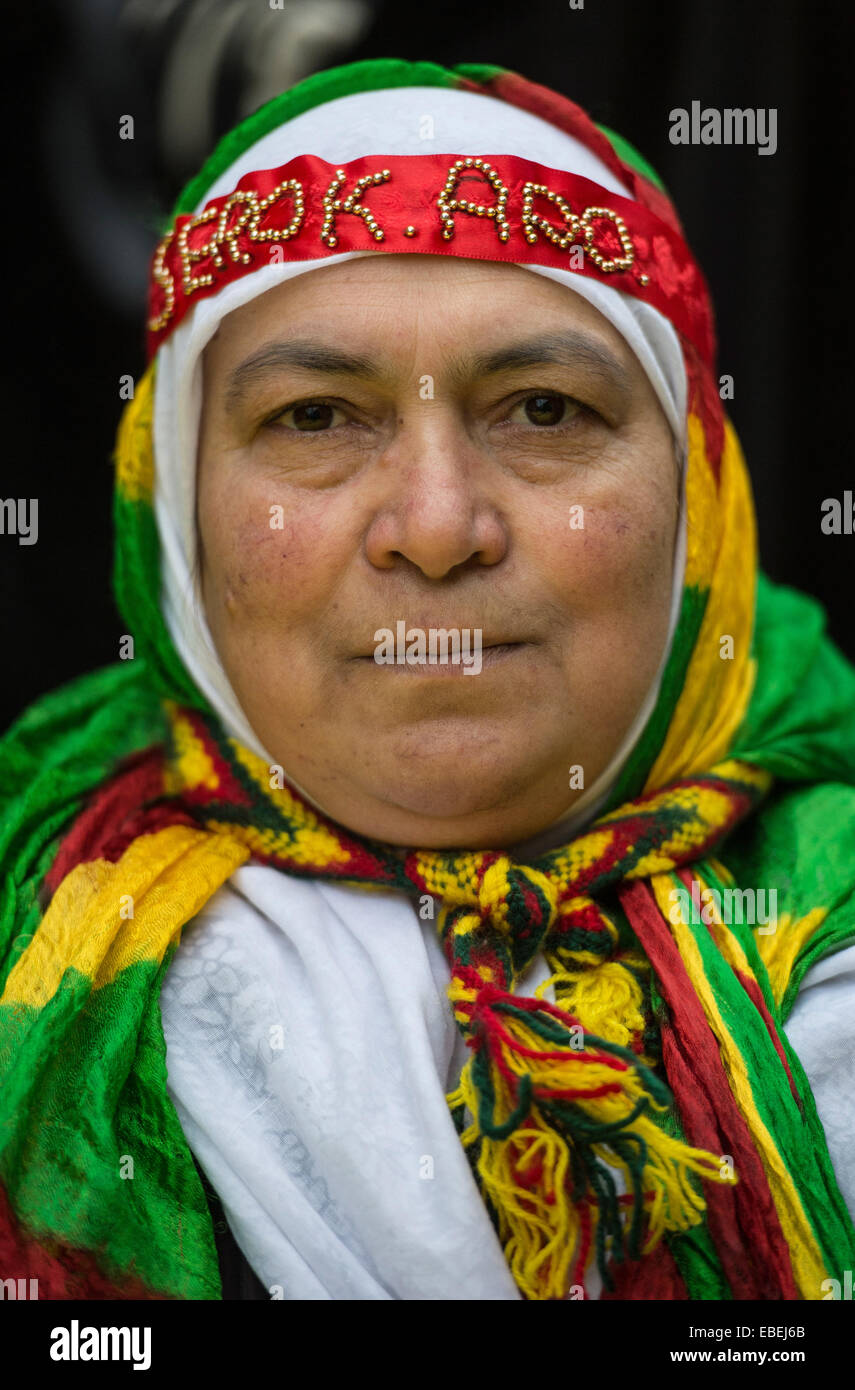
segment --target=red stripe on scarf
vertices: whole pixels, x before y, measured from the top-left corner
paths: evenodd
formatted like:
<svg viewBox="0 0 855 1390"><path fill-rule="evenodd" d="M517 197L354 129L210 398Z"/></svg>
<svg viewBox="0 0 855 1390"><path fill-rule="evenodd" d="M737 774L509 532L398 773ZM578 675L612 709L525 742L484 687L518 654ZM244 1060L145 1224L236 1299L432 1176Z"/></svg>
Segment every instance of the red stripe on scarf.
<svg viewBox="0 0 855 1390"><path fill-rule="evenodd" d="M621 904L657 976L660 990L670 1015L662 1020L661 1035L663 1062L688 1143L710 1152L732 1155L738 1179L735 1188L710 1182L705 1188L708 1226L735 1299L800 1299L794 1280L789 1253L760 1156L754 1147L748 1127L733 1098L716 1041L667 925L659 910L648 883L640 881L618 889Z"/></svg>
<svg viewBox="0 0 855 1390"><path fill-rule="evenodd" d="M174 824L196 824L189 816L170 804L146 808L146 804L163 797L163 749L156 745L125 760L113 777L103 785L75 819L70 830L61 842L53 863L45 878L46 887L53 893L65 877L79 864L100 859L116 862L127 847L139 834L149 832Z"/></svg>
<svg viewBox="0 0 855 1390"><path fill-rule="evenodd" d="M637 1301L688 1301L688 1291L667 1243L663 1239L655 1248L640 1260L610 1263L609 1267L615 1286L613 1293L603 1289L600 1301L632 1300Z"/></svg>
<svg viewBox="0 0 855 1390"><path fill-rule="evenodd" d="M166 1296L148 1289L138 1278L124 1278L120 1284L112 1281L100 1270L92 1254L68 1246L27 1235L12 1211L8 1196L0 1185L0 1271L5 1278L26 1279L29 1293L29 1279L38 1279L38 1300L164 1300Z"/></svg>

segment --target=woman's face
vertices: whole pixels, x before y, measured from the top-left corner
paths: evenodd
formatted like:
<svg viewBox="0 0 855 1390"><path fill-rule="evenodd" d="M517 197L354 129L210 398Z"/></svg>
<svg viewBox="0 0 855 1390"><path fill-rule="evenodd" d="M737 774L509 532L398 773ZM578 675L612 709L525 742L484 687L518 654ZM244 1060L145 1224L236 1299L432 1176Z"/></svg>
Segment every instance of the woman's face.
<svg viewBox="0 0 855 1390"><path fill-rule="evenodd" d="M299 275L227 316L205 352L203 409L198 458L198 519L203 595L212 636L239 702L270 757L334 819L358 833L396 844L497 847L521 842L553 823L581 795L580 778L589 787L621 743L654 677L667 635L678 502L678 472L671 432L647 377L623 338L592 306L567 288L517 266L435 256L378 254ZM471 672L449 662L377 664L378 631L402 623L417 656L417 628L429 654L431 629L469 630ZM435 637L435 657L452 638Z"/></svg>

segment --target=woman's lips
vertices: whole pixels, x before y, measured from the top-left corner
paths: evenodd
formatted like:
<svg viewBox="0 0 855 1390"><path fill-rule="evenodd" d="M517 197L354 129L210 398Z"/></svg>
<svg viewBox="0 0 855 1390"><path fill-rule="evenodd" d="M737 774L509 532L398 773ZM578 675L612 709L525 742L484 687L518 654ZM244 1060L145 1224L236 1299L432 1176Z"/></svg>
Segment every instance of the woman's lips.
<svg viewBox="0 0 855 1390"><path fill-rule="evenodd" d="M483 670L500 664L519 655L531 647L529 642L508 642L482 646L480 652L470 651L465 662L462 657L457 662L441 660L398 663L376 661L373 653L353 658L360 664L374 667L379 671L402 673L425 677L451 677L462 676L469 670L472 676L480 674L479 667Z"/></svg>

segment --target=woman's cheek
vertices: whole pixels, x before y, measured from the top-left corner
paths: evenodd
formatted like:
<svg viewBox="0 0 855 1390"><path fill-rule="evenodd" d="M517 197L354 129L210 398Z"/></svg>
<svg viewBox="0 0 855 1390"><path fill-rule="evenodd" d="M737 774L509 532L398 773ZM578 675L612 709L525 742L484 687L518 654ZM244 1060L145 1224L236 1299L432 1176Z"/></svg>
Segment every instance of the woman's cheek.
<svg viewBox="0 0 855 1390"><path fill-rule="evenodd" d="M628 510L572 503L566 507L566 521L551 532L551 544L545 545L543 531L538 534L536 550L543 573L553 577L568 599L600 606L605 603L610 593L624 591L634 584L640 565L640 544L638 522Z"/></svg>
<svg viewBox="0 0 855 1390"><path fill-rule="evenodd" d="M225 610L233 621L275 624L278 633L317 613L335 577L330 556L343 553L341 545L335 546L315 517L291 514L282 503L269 502L265 497L236 512L233 505L228 530L220 534L218 587Z"/></svg>

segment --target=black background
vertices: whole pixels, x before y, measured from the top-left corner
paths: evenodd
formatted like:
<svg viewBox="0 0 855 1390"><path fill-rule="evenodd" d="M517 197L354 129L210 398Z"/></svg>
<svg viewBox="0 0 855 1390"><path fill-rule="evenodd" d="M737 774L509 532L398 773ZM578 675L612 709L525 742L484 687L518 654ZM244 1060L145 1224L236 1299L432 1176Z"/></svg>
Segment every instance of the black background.
<svg viewBox="0 0 855 1390"><path fill-rule="evenodd" d="M571 97L638 147L664 180L711 287L718 320L720 372L733 375L736 395L728 406L753 474L762 564L771 577L815 594L828 609L830 632L850 658L855 658L852 568L855 538L821 533L821 501L855 487L852 453L852 24L845 0L826 4L586 0L581 11L557 0L465 5L376 0L359 40L316 60L315 68L366 57L395 56L444 62L490 62L514 69ZM33 6L5 12L6 164L2 177L5 213L2 497L39 497L39 538L32 547L0 534L0 729L34 698L77 674L116 659L122 626L111 599L111 452L121 408L117 380L144 368L139 245L148 253L190 167L181 169L158 138L158 103L167 47L191 0L161 0L160 9L176 16L147 44L118 39L108 5ZM669 111L696 101L715 107L778 108L778 152L762 157L753 146L674 146L669 143ZM212 134L227 130L239 117L247 58L242 41L262 0L216 0L232 10L231 38L209 82ZM124 208L124 224L114 229L98 190L111 189ZM118 140L119 116L135 114L135 140ZM92 258L110 267L95 275Z"/></svg>

